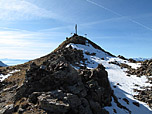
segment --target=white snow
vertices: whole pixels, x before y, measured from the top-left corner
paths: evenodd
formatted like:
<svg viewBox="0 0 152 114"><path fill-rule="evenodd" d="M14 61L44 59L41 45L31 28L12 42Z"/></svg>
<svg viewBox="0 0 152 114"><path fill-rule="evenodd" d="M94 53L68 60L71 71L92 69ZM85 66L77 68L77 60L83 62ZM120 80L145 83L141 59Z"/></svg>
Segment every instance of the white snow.
<svg viewBox="0 0 152 114"><path fill-rule="evenodd" d="M14 71L10 71L7 75L0 74L0 82L4 81L4 80L10 76L12 76L13 73L21 71L19 70L12 70Z"/></svg>
<svg viewBox="0 0 152 114"><path fill-rule="evenodd" d="M141 65L141 63L132 63L126 60L121 59L116 57L112 57L111 59L110 57L108 61L111 62L117 61L119 63L127 64L128 65L135 69L139 68Z"/></svg>
<svg viewBox="0 0 152 114"><path fill-rule="evenodd" d="M73 43L69 44L65 47L69 47L70 45L74 48L79 49L77 50L82 50L84 54L84 58L88 58L87 59L86 63L88 68L96 68L98 64L103 64L106 69L106 70L108 73L109 80L111 84L111 86L114 91L114 93L119 99L118 101L123 105L127 107L131 112L133 114L152 114L152 110L149 108L147 104L139 101L133 98L133 95L135 95L138 93L134 92L134 89L142 89L139 87L148 86L152 86L152 84L147 83L146 84L147 80L146 76L138 77L134 75L128 76L127 77L127 73L125 71L128 69L122 69L117 65L113 64L109 64L109 62L113 62L117 61L119 63L124 63L130 66L135 69L137 69L142 64L138 63L132 63L126 60L123 60L119 58L115 57L113 57L102 51L94 48L91 44L84 45L78 44L71 44ZM116 103L112 100L112 106L110 107L105 107L106 110L108 110L110 114L114 114L113 108L114 109L117 111L117 114L126 114L129 112L127 111L119 108ZM140 107L135 106L133 103L135 101L140 103ZM95 53L97 54L95 55L96 56L88 55L84 52ZM128 104L122 99L124 98L126 98L129 102L129 104ZM103 57L104 59L104 60L102 59ZM116 86L116 88L113 87ZM138 85L140 86L137 86Z"/></svg>
<svg viewBox="0 0 152 114"><path fill-rule="evenodd" d="M10 74L4 75L0 74L0 82L1 82L10 76L12 75Z"/></svg>

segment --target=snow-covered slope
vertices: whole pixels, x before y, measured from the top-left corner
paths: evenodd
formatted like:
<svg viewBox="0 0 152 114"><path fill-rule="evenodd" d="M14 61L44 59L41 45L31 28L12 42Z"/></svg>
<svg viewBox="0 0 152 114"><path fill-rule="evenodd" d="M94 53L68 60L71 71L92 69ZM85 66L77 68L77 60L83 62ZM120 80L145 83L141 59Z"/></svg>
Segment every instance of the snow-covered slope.
<svg viewBox="0 0 152 114"><path fill-rule="evenodd" d="M117 97L119 102L124 106L130 110L132 114L152 114L152 110L149 108L147 104L139 101L133 98L135 97L132 97L138 93L134 92L134 89L140 89L140 87L147 86L152 86L152 84L146 83L147 79L145 76L140 77L134 76L136 75L127 76L127 73L125 72L127 69L121 67L115 64L110 64L110 62L124 63L130 66L135 69L139 67L140 67L140 63L132 63L126 60L123 60L119 58L110 56L110 55L106 53L101 50L95 49L91 44L87 43L85 44L87 45L69 43L66 47L73 46L71 47L75 48L79 50L82 50L84 54L84 58L86 58L87 59L85 64L87 65L87 68L96 68L98 64L103 64L106 69L106 70L108 73L108 77L111 84L111 86L114 91L114 93ZM105 109L109 111L110 114L115 114L113 113L121 114L125 114L129 113L128 111L120 108L117 105L113 99L112 104L113 105L109 107L105 107ZM139 107L134 104L138 104L139 102Z"/></svg>
<svg viewBox="0 0 152 114"><path fill-rule="evenodd" d="M3 67L7 66L7 65L0 61L0 67Z"/></svg>

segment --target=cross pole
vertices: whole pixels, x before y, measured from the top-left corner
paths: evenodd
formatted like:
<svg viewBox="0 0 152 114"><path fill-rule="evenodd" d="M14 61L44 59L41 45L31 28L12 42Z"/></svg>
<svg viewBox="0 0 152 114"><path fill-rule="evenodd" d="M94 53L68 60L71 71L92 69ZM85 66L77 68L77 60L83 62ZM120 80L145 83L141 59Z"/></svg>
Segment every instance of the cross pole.
<svg viewBox="0 0 152 114"><path fill-rule="evenodd" d="M77 23L75 26L75 33L77 36Z"/></svg>

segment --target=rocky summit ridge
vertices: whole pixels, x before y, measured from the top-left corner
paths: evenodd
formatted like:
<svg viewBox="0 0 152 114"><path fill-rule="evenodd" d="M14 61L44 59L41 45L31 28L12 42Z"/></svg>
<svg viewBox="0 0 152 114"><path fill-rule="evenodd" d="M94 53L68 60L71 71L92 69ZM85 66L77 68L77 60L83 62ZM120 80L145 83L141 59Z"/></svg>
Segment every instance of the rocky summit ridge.
<svg viewBox="0 0 152 114"><path fill-rule="evenodd" d="M7 77L7 78L0 82L0 114L63 114L107 114L111 113L109 108L113 106L112 111L114 113L119 113L118 110L124 111L124 113L132 113L132 110L128 108L129 104L133 100L118 97L116 93L121 93L116 91L115 90L116 86L108 80L109 75L107 71L112 67L115 69L120 66L123 68L127 66L126 60L119 59L110 53L105 51L100 47L85 37L79 36L75 34L71 37L66 39L59 47L49 54L40 58L30 61L26 63L14 66L4 67L0 68L1 75ZM139 102L133 101L132 107L140 107ZM123 61L123 64L119 64L117 60ZM114 59L114 61L110 61L109 58ZM116 84L119 86L123 86L118 83ZM117 106L114 108L114 104ZM116 64L116 66L113 65Z"/></svg>

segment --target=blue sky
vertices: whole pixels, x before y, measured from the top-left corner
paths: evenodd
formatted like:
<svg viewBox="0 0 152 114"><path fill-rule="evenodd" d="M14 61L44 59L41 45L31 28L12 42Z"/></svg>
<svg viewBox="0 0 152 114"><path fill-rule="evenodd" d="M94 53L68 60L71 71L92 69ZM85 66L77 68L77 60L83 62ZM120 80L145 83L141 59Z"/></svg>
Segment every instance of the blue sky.
<svg viewBox="0 0 152 114"><path fill-rule="evenodd" d="M152 57L151 51L152 49L152 0L0 0L0 59L4 58L15 59L32 59L40 57L45 55L49 53L59 45L63 41L68 37L74 32L74 25L78 23L78 34L84 36L86 33L88 38L99 45L104 49L110 52L115 55L122 55L126 57L144 57L148 58Z"/></svg>

